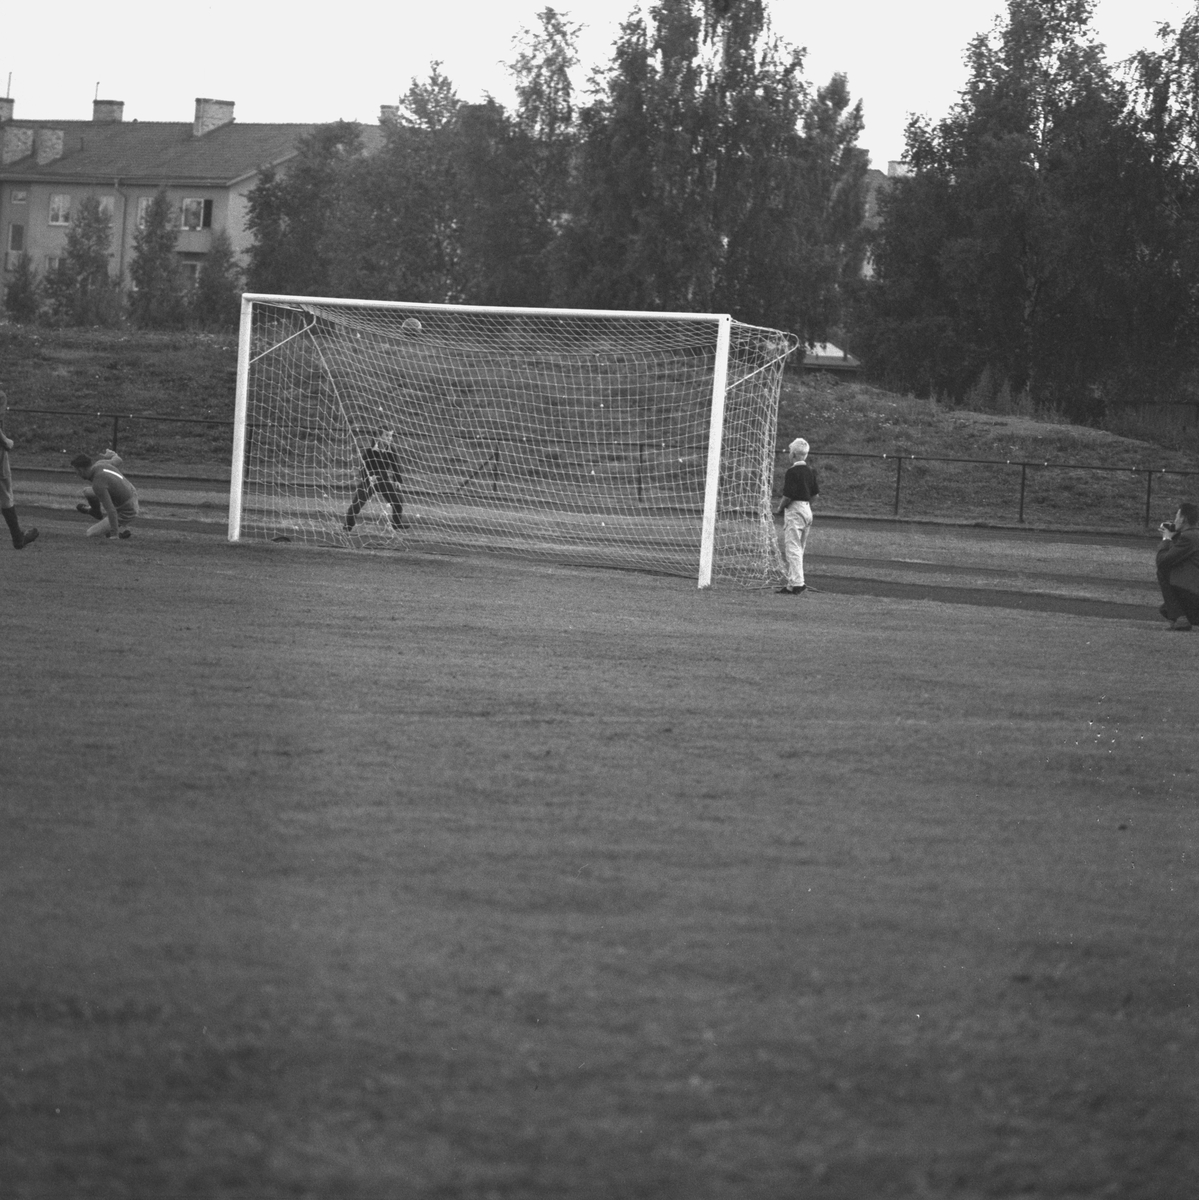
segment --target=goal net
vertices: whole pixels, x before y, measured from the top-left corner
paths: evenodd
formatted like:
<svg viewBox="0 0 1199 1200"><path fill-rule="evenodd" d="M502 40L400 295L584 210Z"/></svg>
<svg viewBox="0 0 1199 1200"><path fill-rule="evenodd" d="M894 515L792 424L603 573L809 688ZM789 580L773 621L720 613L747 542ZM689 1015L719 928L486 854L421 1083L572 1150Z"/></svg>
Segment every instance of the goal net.
<svg viewBox="0 0 1199 1200"><path fill-rule="evenodd" d="M732 321L728 316L498 308L247 295L243 298L229 526L229 539L281 539L341 547L493 550L578 563L695 575L701 588L716 580L763 586L781 578L781 562L771 510L779 385L785 360L797 343L791 335Z"/></svg>

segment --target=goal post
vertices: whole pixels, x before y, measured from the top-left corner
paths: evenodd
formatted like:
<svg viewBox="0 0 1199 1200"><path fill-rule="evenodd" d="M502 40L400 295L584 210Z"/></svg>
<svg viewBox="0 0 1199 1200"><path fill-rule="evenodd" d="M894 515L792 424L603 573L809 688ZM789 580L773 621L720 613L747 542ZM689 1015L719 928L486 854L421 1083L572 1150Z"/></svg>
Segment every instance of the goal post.
<svg viewBox="0 0 1199 1200"><path fill-rule="evenodd" d="M779 392L785 360L799 343L791 334L734 321L729 315L446 305L247 294L242 298L228 537L371 549L492 550L560 561L691 575L702 589L719 580L760 587L781 579L782 565L771 509ZM382 481L376 469L385 450L399 483Z"/></svg>

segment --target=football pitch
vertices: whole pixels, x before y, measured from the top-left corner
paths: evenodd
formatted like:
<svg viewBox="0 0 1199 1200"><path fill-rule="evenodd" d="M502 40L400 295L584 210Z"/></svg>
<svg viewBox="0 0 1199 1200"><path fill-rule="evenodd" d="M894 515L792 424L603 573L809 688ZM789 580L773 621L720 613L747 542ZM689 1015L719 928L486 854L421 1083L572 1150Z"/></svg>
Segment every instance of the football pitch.
<svg viewBox="0 0 1199 1200"><path fill-rule="evenodd" d="M96 543L64 519L23 553L3 553L4 705L0 826L0 1195L7 1200L410 1200L695 1200L1193 1196L1199 1174L1199 913L1196 708L1199 637L1166 633L1152 602L1152 551L999 539L970 564L934 530L897 551L894 534L815 532L810 596L696 586L685 579L473 555L358 553L269 544L230 546L197 526L142 523L129 544Z"/></svg>

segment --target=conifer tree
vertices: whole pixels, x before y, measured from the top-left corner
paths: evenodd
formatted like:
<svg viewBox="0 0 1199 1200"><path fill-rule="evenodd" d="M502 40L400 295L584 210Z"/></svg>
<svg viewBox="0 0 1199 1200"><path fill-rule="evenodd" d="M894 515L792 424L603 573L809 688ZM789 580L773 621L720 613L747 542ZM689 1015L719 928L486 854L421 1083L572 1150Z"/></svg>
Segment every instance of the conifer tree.
<svg viewBox="0 0 1199 1200"><path fill-rule="evenodd" d="M165 189L159 189L147 209L143 224L135 233L133 255L129 271L132 288L128 302L130 315L136 324L149 328L179 328L183 323L185 304L176 250L178 227L174 209Z"/></svg>
<svg viewBox="0 0 1199 1200"><path fill-rule="evenodd" d="M202 329L230 329L237 327L240 311L241 269L235 257L227 231L222 230L214 234L191 298L191 318Z"/></svg>
<svg viewBox="0 0 1199 1200"><path fill-rule="evenodd" d="M48 276L44 285L51 318L55 323L67 325L117 324L120 319L119 285L109 276L111 221L95 195L83 198L68 231L65 252L57 269Z"/></svg>
<svg viewBox="0 0 1199 1200"><path fill-rule="evenodd" d="M18 258L15 271L5 289L4 298L5 310L12 321L19 323L27 323L36 319L41 305L41 289L35 272L32 267L27 254L21 254Z"/></svg>

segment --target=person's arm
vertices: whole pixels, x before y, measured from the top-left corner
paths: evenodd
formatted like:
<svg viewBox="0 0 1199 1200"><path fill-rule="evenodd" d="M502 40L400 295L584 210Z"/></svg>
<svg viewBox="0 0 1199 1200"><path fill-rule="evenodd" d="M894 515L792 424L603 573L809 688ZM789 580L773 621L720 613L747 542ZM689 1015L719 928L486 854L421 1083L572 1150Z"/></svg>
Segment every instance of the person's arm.
<svg viewBox="0 0 1199 1200"><path fill-rule="evenodd" d="M0 429L0 445L5 451L13 449L14 443L7 435L1 426Z"/></svg>
<svg viewBox="0 0 1199 1200"><path fill-rule="evenodd" d="M1162 544L1157 553L1156 564L1159 569L1169 569L1191 558L1196 553L1196 546L1194 542L1182 536L1176 536L1169 540L1163 540Z"/></svg>
<svg viewBox="0 0 1199 1200"><path fill-rule="evenodd" d="M787 508L791 503L794 498L788 494L788 485L791 468L789 468L785 474L780 504L775 511L775 516L784 516Z"/></svg>

